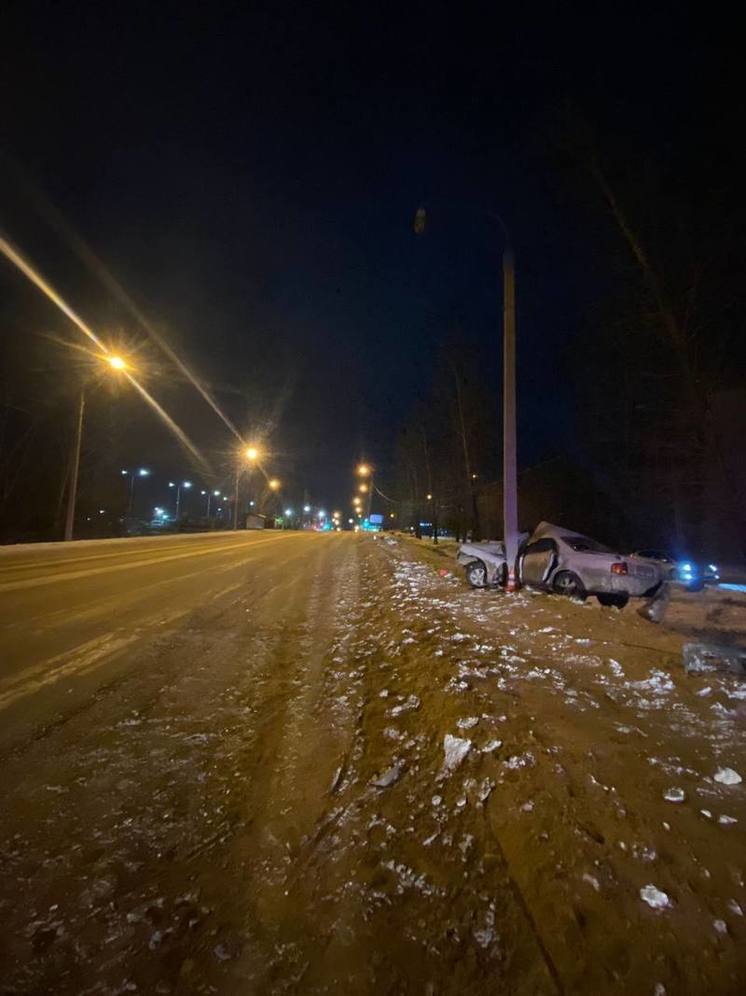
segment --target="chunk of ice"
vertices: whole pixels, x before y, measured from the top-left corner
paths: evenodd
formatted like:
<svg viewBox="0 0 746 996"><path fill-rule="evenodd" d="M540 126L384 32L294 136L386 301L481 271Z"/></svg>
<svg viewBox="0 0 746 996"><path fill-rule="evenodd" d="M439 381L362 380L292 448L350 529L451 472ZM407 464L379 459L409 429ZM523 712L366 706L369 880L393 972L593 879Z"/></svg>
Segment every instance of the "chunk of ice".
<svg viewBox="0 0 746 996"><path fill-rule="evenodd" d="M640 889L640 898L649 905L652 909L666 909L671 907L671 901L666 893L658 889L653 884L649 884Z"/></svg>

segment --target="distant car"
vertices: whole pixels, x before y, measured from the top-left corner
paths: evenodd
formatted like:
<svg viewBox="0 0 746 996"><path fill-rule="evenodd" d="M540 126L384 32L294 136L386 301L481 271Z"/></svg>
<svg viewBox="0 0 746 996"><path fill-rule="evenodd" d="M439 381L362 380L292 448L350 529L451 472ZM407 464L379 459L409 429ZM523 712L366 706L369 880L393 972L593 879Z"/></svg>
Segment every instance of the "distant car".
<svg viewBox="0 0 746 996"><path fill-rule="evenodd" d="M718 566L714 564L700 564L690 559L678 559L665 551L647 549L636 552L633 556L651 562L659 564L664 573L665 579L684 585L688 591L701 591L706 584L717 584L720 579Z"/></svg>
<svg viewBox="0 0 746 996"><path fill-rule="evenodd" d="M543 521L520 545L516 566L518 578L523 585L583 599L593 594L602 605L624 607L631 596L638 597L654 594L665 576L659 565L636 557L625 557L591 538ZM459 551L458 560L465 566L467 579L475 588L501 583L507 569L503 543L487 544L464 544Z"/></svg>

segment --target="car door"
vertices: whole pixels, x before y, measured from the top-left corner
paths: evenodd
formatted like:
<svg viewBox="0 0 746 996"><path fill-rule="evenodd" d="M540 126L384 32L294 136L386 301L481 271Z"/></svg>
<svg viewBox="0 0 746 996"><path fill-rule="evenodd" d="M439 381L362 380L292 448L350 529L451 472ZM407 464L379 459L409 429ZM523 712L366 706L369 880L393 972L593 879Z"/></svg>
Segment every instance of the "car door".
<svg viewBox="0 0 746 996"><path fill-rule="evenodd" d="M557 562L557 547L555 541L550 538L542 538L531 544L526 548L521 558L520 569L522 583L530 585L541 585L546 583Z"/></svg>

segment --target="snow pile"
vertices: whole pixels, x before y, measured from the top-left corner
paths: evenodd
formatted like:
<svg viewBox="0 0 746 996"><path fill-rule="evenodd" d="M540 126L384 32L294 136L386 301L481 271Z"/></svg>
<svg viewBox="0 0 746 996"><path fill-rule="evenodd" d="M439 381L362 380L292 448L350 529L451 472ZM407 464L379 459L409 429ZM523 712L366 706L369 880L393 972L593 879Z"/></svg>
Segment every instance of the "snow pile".
<svg viewBox="0 0 746 996"><path fill-rule="evenodd" d="M449 774L458 768L469 753L472 747L472 741L468 739L462 739L446 733L443 744L445 756L443 768L441 772L441 777Z"/></svg>
<svg viewBox="0 0 746 996"><path fill-rule="evenodd" d="M719 783L725 785L733 785L740 784L742 781L740 774L731 768L726 767L724 768L719 768L714 776L714 780Z"/></svg>

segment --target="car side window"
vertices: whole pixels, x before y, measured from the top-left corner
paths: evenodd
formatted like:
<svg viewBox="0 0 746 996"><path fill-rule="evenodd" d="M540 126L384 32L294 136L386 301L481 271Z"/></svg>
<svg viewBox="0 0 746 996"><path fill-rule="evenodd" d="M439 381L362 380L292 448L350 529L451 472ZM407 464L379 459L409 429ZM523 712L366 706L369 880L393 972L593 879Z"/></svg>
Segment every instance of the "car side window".
<svg viewBox="0 0 746 996"><path fill-rule="evenodd" d="M556 542L550 538L543 538L528 546L525 553L533 553L552 552L556 551Z"/></svg>

